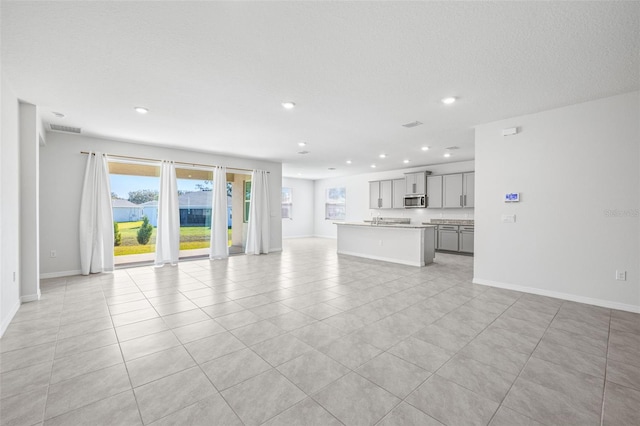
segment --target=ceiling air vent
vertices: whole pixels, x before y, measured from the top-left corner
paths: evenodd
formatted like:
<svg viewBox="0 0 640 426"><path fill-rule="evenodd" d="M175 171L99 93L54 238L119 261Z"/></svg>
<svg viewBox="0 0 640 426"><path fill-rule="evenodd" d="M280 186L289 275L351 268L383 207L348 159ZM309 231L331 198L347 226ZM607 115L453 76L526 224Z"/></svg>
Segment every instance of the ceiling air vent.
<svg viewBox="0 0 640 426"><path fill-rule="evenodd" d="M457 146L453 146L449 147L446 147L445 150L454 150L461 149Z"/></svg>
<svg viewBox="0 0 640 426"><path fill-rule="evenodd" d="M50 130L55 131L69 133L80 134L81 132L81 128L68 126L64 126L55 124L50 124Z"/></svg>
<svg viewBox="0 0 640 426"><path fill-rule="evenodd" d="M414 122L407 123L402 125L403 127L410 128L416 127L423 124L423 123L418 121L414 121Z"/></svg>

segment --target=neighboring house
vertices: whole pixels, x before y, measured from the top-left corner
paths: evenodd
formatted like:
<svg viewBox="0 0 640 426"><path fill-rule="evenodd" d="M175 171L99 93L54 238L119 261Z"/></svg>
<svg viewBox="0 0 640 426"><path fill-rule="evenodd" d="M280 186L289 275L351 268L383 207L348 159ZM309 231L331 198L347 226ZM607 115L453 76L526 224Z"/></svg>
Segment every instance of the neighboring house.
<svg viewBox="0 0 640 426"><path fill-rule="evenodd" d="M117 199L112 199L113 218L114 222L132 222L142 220L143 210L141 206L133 203L127 200Z"/></svg>
<svg viewBox="0 0 640 426"><path fill-rule="evenodd" d="M180 226L210 226L211 222L212 198L213 191L196 191L192 192L188 192L178 197L180 213Z"/></svg>
<svg viewBox="0 0 640 426"><path fill-rule="evenodd" d="M140 204L142 208L143 216L146 216L149 220L149 222L152 226L157 227L158 207L157 208L158 203L157 200L153 200Z"/></svg>
<svg viewBox="0 0 640 426"><path fill-rule="evenodd" d="M211 215L212 191L195 191L188 192L178 197L180 213L180 226L210 226L211 220ZM139 205L142 209L142 215L147 216L152 226L157 226L158 208L158 201L150 201ZM227 197L227 208L228 226L231 227L231 197Z"/></svg>
<svg viewBox="0 0 640 426"><path fill-rule="evenodd" d="M181 226L211 226L212 197L213 191L195 191L189 192L179 196L180 222ZM227 195L227 209L228 227L232 227L231 216L231 197Z"/></svg>

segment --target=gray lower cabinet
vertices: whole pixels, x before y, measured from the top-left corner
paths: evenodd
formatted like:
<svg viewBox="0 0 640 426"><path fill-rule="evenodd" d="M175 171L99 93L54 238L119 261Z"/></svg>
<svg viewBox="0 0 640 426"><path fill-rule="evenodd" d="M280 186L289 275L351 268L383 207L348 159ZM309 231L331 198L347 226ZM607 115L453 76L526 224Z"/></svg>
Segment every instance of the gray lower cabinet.
<svg viewBox="0 0 640 426"><path fill-rule="evenodd" d="M438 228L436 242L436 249L446 251L465 253L474 253L474 226L456 225L438 225Z"/></svg>
<svg viewBox="0 0 640 426"><path fill-rule="evenodd" d="M438 230L438 250L455 251L459 251L459 246L458 225L439 225Z"/></svg>
<svg viewBox="0 0 640 426"><path fill-rule="evenodd" d="M474 227L470 226L459 226L459 251L466 253L474 253Z"/></svg>

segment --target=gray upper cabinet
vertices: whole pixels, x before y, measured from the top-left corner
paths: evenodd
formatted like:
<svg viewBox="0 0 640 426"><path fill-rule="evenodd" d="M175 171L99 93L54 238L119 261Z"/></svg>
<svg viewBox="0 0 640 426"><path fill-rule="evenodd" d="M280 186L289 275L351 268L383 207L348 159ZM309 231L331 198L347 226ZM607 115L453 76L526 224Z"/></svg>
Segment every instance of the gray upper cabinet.
<svg viewBox="0 0 640 426"><path fill-rule="evenodd" d="M426 180L427 184L427 208L442 208L442 188L443 176L427 176Z"/></svg>
<svg viewBox="0 0 640 426"><path fill-rule="evenodd" d="M379 208L380 204L380 186L379 181L375 181L373 182L369 182L369 191L370 195L369 208L371 209L375 209Z"/></svg>
<svg viewBox="0 0 640 426"><path fill-rule="evenodd" d="M392 208L397 209L404 208L405 183L405 179L395 179L391 182L393 182L393 189L392 191L393 195L392 204Z"/></svg>
<svg viewBox="0 0 640 426"><path fill-rule="evenodd" d="M443 208L463 208L463 175L460 174L443 175Z"/></svg>
<svg viewBox="0 0 640 426"><path fill-rule="evenodd" d="M463 173L463 206L466 208L474 208L474 187L475 175L472 171L471 173Z"/></svg>
<svg viewBox="0 0 640 426"><path fill-rule="evenodd" d="M383 181L375 181L369 182L369 190L370 194L369 207L371 209L388 209L392 208L392 201L393 203L392 194L393 182L390 180Z"/></svg>
<svg viewBox="0 0 640 426"><path fill-rule="evenodd" d="M475 176L474 172L468 172L466 173L462 173L446 175L441 176L443 177L442 183L443 203L442 207L447 208L474 208L475 196L474 186Z"/></svg>
<svg viewBox="0 0 640 426"><path fill-rule="evenodd" d="M423 171L419 172L407 173L405 175L405 182L406 186L405 193L408 194L426 194L426 180L427 172Z"/></svg>

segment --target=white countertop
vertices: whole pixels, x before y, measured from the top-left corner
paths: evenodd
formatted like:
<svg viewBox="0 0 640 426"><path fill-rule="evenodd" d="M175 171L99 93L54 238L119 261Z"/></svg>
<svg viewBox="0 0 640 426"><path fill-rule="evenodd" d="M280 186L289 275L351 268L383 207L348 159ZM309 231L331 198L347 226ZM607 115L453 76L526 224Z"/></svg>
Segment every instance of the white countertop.
<svg viewBox="0 0 640 426"><path fill-rule="evenodd" d="M372 228L435 228L437 225L419 224L377 224L379 225L369 223L361 222L333 222L337 225L362 226Z"/></svg>

